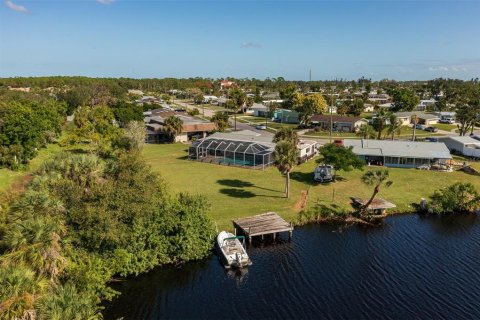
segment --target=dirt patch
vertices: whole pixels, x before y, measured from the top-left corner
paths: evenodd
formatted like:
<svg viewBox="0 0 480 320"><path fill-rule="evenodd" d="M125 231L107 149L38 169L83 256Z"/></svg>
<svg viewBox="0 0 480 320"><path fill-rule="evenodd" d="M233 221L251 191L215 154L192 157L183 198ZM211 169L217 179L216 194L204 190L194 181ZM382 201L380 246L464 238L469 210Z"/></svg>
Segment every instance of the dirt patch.
<svg viewBox="0 0 480 320"><path fill-rule="evenodd" d="M306 207L307 202L308 198L308 190L302 190L300 199L298 200L294 207L294 211L298 213L299 212L303 211Z"/></svg>

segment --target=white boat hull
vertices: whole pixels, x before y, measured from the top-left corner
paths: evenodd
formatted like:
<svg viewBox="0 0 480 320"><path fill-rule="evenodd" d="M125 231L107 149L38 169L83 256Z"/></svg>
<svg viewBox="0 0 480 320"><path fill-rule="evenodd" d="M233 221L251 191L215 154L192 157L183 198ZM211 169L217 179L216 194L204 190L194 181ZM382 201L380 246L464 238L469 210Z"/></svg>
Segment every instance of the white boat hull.
<svg viewBox="0 0 480 320"><path fill-rule="evenodd" d="M225 232L227 231L223 231L218 234L217 239L217 245L219 254L227 268L242 268L251 265L251 261L244 247L238 238L237 238L231 233Z"/></svg>

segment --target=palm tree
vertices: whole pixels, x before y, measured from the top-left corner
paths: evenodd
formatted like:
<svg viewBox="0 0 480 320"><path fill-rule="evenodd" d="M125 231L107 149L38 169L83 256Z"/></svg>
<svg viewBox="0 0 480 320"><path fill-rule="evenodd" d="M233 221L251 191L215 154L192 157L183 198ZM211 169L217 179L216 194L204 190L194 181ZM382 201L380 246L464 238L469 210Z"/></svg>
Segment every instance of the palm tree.
<svg viewBox="0 0 480 320"><path fill-rule="evenodd" d="M296 131L295 131L291 128L285 127L280 129L275 133L275 134L273 138L273 143L277 143L283 140L283 141L287 141L291 143L296 146L298 145L299 141L299 137Z"/></svg>
<svg viewBox="0 0 480 320"><path fill-rule="evenodd" d="M238 111L238 108L234 101L230 99L228 99L225 104L225 109L232 111L233 111L234 115L234 131L238 130L237 129L236 124L237 123L236 119L236 115Z"/></svg>
<svg viewBox="0 0 480 320"><path fill-rule="evenodd" d="M401 120L397 119L397 118L394 114L390 114L389 119L389 124L387 127L387 134L391 135L391 139L394 140L394 138L395 134L400 135L402 127L402 123Z"/></svg>
<svg viewBox="0 0 480 320"><path fill-rule="evenodd" d="M413 115L411 116L411 120L413 123L413 130L412 141L415 141L416 139L416 126L418 122L418 119L417 115Z"/></svg>
<svg viewBox="0 0 480 320"><path fill-rule="evenodd" d="M68 281L65 285L56 287L52 294L43 296L37 304L38 314L39 318L44 319L58 320L69 319L75 320L86 319L92 320L97 319L102 319L102 317L95 302L95 297L93 297L78 291L74 284Z"/></svg>
<svg viewBox="0 0 480 320"><path fill-rule="evenodd" d="M282 140L277 143L275 148L274 157L274 163L277 168L280 172L286 176L286 180L285 191L286 198L289 198L290 180L290 173L297 162L298 157L297 146L291 142L286 140Z"/></svg>
<svg viewBox="0 0 480 320"><path fill-rule="evenodd" d="M374 185L374 190L372 195L365 205L361 209L361 213L362 215L367 213L368 208L371 204L376 196L380 192L380 188L383 184L386 188L390 186L394 183L389 179L389 171L385 169L379 169L377 170L369 171L364 174L361 179L363 183L369 186Z"/></svg>
<svg viewBox="0 0 480 320"><path fill-rule="evenodd" d="M377 139L380 140L382 136L382 133L385 128L387 120L389 116L387 112L386 112L384 108L379 109L379 110L373 123L374 123L375 129L376 129L378 133L377 135Z"/></svg>
<svg viewBox="0 0 480 320"><path fill-rule="evenodd" d="M61 236L65 233L65 229L62 223L58 219L47 216L34 216L36 217L14 223L7 229L3 240L3 244L7 249L1 260L3 265L8 265L23 264L28 265L39 274L48 277L54 282L66 265L66 259L61 255L62 249Z"/></svg>
<svg viewBox="0 0 480 320"><path fill-rule="evenodd" d="M247 96L246 95L241 89L235 88L231 90L230 89L229 95L231 103L230 107L226 105L227 108L232 109L234 110L235 126L235 132L236 130L236 114L238 111L238 109L241 109L244 114L244 107L247 100Z"/></svg>
<svg viewBox="0 0 480 320"><path fill-rule="evenodd" d="M43 278L36 276L35 272L21 265L8 265L8 266L0 268L0 318L5 319L30 319L29 317L33 312L35 302L39 295L45 292L48 286L48 281Z"/></svg>
<svg viewBox="0 0 480 320"><path fill-rule="evenodd" d="M375 130L372 126L367 124L362 124L356 133L356 135L362 138L363 139L370 139L375 137Z"/></svg>
<svg viewBox="0 0 480 320"><path fill-rule="evenodd" d="M164 131L169 135L172 142L176 142L175 141L176 136L182 132L183 126L183 121L178 117L174 116L170 116L165 120L164 125Z"/></svg>

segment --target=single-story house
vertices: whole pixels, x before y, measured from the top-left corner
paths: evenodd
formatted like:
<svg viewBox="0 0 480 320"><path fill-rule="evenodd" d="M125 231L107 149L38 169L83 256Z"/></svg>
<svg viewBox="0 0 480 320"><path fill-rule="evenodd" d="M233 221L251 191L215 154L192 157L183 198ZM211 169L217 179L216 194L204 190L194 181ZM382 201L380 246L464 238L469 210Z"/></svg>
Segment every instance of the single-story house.
<svg viewBox="0 0 480 320"><path fill-rule="evenodd" d="M438 139L446 145L451 152L458 152L465 156L476 157L480 158L480 141L472 138L468 136L450 136L446 137L439 137Z"/></svg>
<svg viewBox="0 0 480 320"><path fill-rule="evenodd" d="M167 140L168 138L164 130L165 120L171 116L175 116L181 119L183 123L182 132L176 136L175 142L186 142L195 138L202 138L206 137L208 133L213 131L217 128L214 123L171 110L160 109L156 109L151 111L146 112L144 120L147 133L147 143L159 143Z"/></svg>
<svg viewBox="0 0 480 320"><path fill-rule="evenodd" d="M429 99L427 100L420 100L420 103L416 106L416 110L421 111L426 111L428 107L429 108L433 108L435 105L437 101L433 99Z"/></svg>
<svg viewBox="0 0 480 320"><path fill-rule="evenodd" d="M143 96L142 98L135 100L135 103L138 105L151 104L155 104L159 105L162 103L161 99L155 98L157 97L149 96Z"/></svg>
<svg viewBox="0 0 480 320"><path fill-rule="evenodd" d="M205 138L193 142L189 149L189 159L194 160L211 163L238 166L257 169L262 169L274 163L274 157L275 143L272 142L271 137L263 136L255 132L248 130L225 133L215 133ZM298 162L304 162L316 155L318 150L316 141L305 140L301 140L298 145Z"/></svg>
<svg viewBox="0 0 480 320"><path fill-rule="evenodd" d="M213 95L204 95L203 98L203 103L212 103L217 101L218 99L218 97Z"/></svg>
<svg viewBox="0 0 480 320"><path fill-rule="evenodd" d="M345 139L342 144L346 147L353 147L352 151L367 163L370 164L383 165L388 167L415 168L422 165L445 164L449 163L452 157L448 148L444 143L414 142L410 141L390 140L371 140L363 139L359 140L349 139Z"/></svg>
<svg viewBox="0 0 480 320"><path fill-rule="evenodd" d="M358 117L353 117L334 115L328 115L325 114L321 115L315 115L311 118L311 122L313 126L318 126L325 130L330 130L331 123L332 125L333 131L340 132L356 132L360 126L364 124L368 124L368 120Z"/></svg>
<svg viewBox="0 0 480 320"><path fill-rule="evenodd" d="M374 105L370 104L364 104L364 110L362 111L367 112L372 112L376 109L374 109Z"/></svg>
<svg viewBox="0 0 480 320"><path fill-rule="evenodd" d="M257 117L268 117L269 109L266 105L258 103L254 103L250 109L253 111L253 115Z"/></svg>
<svg viewBox="0 0 480 320"><path fill-rule="evenodd" d="M415 116L417 117L417 123L427 125L427 126L438 123L440 119L437 115L433 114L426 113L420 112L398 112L394 114L396 116L398 120L402 121L402 125L408 125L413 124L412 118Z"/></svg>
<svg viewBox="0 0 480 320"><path fill-rule="evenodd" d="M299 122L299 114L297 111L285 109L279 109L275 110L273 115L274 121L282 123L298 124Z"/></svg>

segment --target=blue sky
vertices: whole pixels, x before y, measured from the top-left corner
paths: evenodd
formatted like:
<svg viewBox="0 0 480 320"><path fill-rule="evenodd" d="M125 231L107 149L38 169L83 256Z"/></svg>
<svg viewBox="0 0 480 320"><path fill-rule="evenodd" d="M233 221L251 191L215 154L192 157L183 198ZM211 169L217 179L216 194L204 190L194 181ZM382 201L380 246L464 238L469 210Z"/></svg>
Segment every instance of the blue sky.
<svg viewBox="0 0 480 320"><path fill-rule="evenodd" d="M480 76L480 1L226 1L198 1L55 0L51 1L31 0L1 0L0 13L0 76L80 75L98 77L214 77L283 77L287 79L308 80L308 71L312 68L312 79L317 80L340 78L357 79L362 76L374 79L388 78L402 80L448 77L466 79Z"/></svg>

